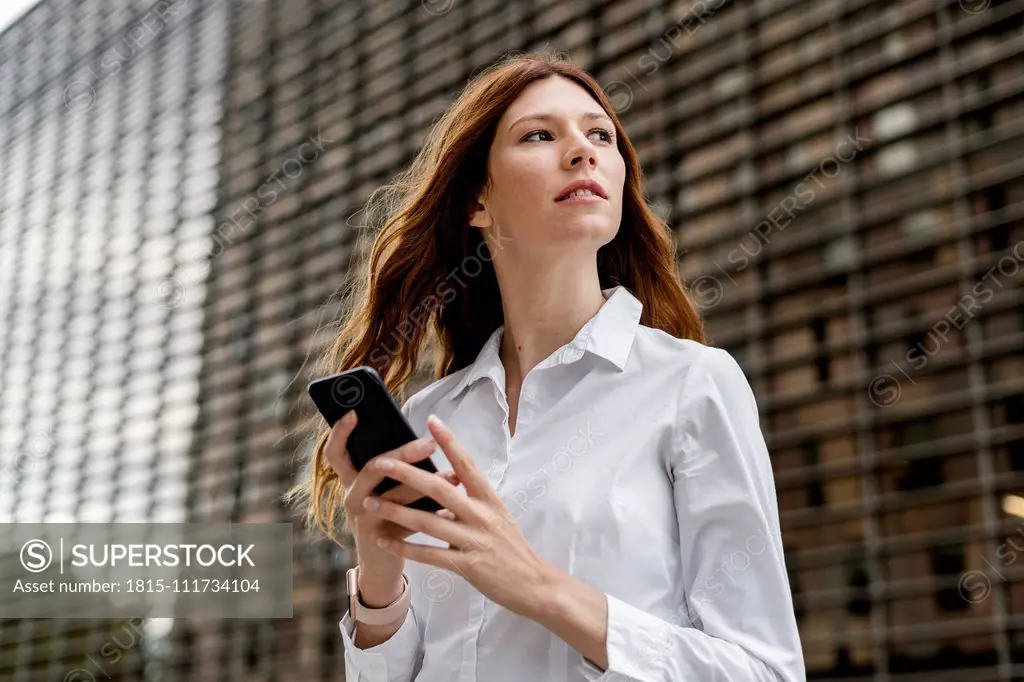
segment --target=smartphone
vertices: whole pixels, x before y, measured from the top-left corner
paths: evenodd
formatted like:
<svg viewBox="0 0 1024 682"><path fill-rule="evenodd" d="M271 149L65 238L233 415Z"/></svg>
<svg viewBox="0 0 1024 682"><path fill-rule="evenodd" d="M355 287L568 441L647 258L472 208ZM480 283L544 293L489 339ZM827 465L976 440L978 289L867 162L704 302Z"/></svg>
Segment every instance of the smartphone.
<svg viewBox="0 0 1024 682"><path fill-rule="evenodd" d="M347 449L354 468L359 471L374 457L416 440L417 436L378 374L372 367L361 366L309 382L307 391L320 413L331 427L351 410L356 410L357 423L347 442ZM426 511L437 511L443 507L433 499L425 496L405 506ZM377 497L400 484L394 479L384 478L373 492ZM427 472L436 473L437 469L429 457L413 464Z"/></svg>

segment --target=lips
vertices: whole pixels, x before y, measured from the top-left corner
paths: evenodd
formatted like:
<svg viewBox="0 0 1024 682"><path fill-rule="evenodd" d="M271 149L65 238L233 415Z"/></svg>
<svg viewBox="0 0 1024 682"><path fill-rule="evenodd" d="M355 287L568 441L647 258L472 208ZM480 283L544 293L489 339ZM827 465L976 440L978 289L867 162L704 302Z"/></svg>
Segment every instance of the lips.
<svg viewBox="0 0 1024 682"><path fill-rule="evenodd" d="M591 190L597 196L603 199L607 199L607 195L604 189L600 184L593 180L587 179L581 179L571 183L564 188L554 200L561 201L567 198L569 194L581 189Z"/></svg>

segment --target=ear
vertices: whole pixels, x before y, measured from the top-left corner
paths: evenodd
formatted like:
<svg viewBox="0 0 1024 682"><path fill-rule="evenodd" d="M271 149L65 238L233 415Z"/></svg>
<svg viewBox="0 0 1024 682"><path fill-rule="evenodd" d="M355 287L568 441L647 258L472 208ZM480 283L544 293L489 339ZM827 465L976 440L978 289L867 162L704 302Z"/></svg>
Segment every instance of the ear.
<svg viewBox="0 0 1024 682"><path fill-rule="evenodd" d="M493 219L483 202L483 196L481 195L470 212L469 225L484 229L493 227Z"/></svg>

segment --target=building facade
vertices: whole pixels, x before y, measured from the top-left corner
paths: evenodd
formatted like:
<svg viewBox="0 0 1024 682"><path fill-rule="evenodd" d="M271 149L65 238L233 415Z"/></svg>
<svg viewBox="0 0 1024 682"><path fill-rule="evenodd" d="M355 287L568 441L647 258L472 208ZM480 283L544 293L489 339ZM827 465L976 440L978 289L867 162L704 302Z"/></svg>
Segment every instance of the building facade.
<svg viewBox="0 0 1024 682"><path fill-rule="evenodd" d="M735 355L755 389L774 466L787 559L810 679L1007 681L1024 677L1024 589L1017 554L1024 545L1024 308L1021 295L1024 199L1024 5L994 0L705 0L701 1L285 0L183 3L144 46L138 26L157 28L160 3L46 1L0 37L0 410L1 465L14 483L0 504L9 521L61 513L98 520L298 521L278 498L302 472L294 430L303 412L309 359L331 340L323 325L341 313L334 295L359 253L360 209L369 194L411 160L426 130L471 75L509 50L556 48L597 76L640 153L652 205L674 231L683 277L706 318L712 342ZM344 675L339 632L350 551L296 532L292 620L152 623L153 641L108 671L114 679L206 680L338 680ZM108 636L115 623L0 621L0 679L51 679ZM61 404L70 430L37 457L32 434L48 413L29 380L69 360L79 363Z"/></svg>
<svg viewBox="0 0 1024 682"><path fill-rule="evenodd" d="M205 271L188 263L186 254L209 244L218 189L227 7L224 3L44 0L0 35L0 522L177 522L186 520L191 435L197 418ZM116 621L13 619L5 616L0 596L0 679L18 682L167 679L169 618Z"/></svg>

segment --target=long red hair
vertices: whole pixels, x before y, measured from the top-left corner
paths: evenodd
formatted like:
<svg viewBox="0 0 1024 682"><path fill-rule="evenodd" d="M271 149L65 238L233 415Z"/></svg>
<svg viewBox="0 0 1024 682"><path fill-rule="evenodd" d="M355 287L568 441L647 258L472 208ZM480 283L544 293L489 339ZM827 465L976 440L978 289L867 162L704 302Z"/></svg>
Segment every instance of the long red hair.
<svg viewBox="0 0 1024 682"><path fill-rule="evenodd" d="M368 199L365 213L373 238L365 269L349 271L354 281L342 297L347 314L328 349L315 364L311 376L321 376L362 365L373 366L396 397L404 401L404 388L417 369L421 353L430 343L435 349L433 375L438 380L470 365L493 332L504 323L499 287L486 243L479 229L469 225L469 215L486 180L488 153L501 115L530 83L553 75L570 79L584 88L612 119L626 170L621 223L615 238L598 250L597 261L601 288L625 285L643 305L641 324L664 331L676 337L706 342L703 324L680 279L670 227L653 212L642 192L643 176L636 152L599 84L589 74L555 53L510 54L473 77L428 133L422 148L411 164L390 183L375 190ZM284 500L306 502L306 525L321 528L333 541L345 490L322 452L329 431L320 416L313 412L308 418L308 436L315 443L305 479L286 493Z"/></svg>

